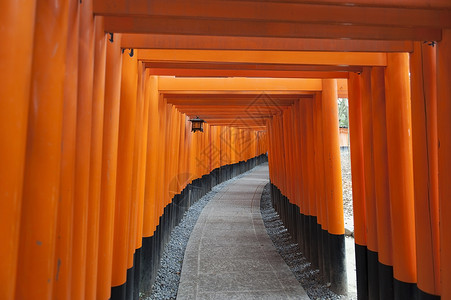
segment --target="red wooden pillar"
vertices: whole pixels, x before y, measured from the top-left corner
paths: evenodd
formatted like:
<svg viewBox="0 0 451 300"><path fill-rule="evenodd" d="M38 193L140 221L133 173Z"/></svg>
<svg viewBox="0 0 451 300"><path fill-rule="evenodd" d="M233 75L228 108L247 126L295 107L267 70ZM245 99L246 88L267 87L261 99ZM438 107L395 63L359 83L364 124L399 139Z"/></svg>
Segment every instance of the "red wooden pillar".
<svg viewBox="0 0 451 300"><path fill-rule="evenodd" d="M36 0L26 0L24 1L3 1L0 5L0 34L5 45L0 48L0 63L2 70L0 74L0 120L0 198L0 235L6 242L0 248L0 288L0 298L7 300L14 298L17 264L18 255L23 176L24 172L27 131L27 119L30 100L30 86L32 71L32 66Z"/></svg>
<svg viewBox="0 0 451 300"><path fill-rule="evenodd" d="M393 260L392 233L390 203L389 184L387 141L386 112L384 72L384 68L380 67L373 67L371 73L372 105L373 137L374 176L377 224L378 250L379 295L380 299L389 299L393 298Z"/></svg>
<svg viewBox="0 0 451 300"><path fill-rule="evenodd" d="M367 257L367 240L366 217L364 167L363 140L362 113L361 84L359 75L350 72L348 81L349 103L349 124L351 156L352 187L353 199L354 229L357 284L357 294L359 299L368 299L368 280Z"/></svg>
<svg viewBox="0 0 451 300"><path fill-rule="evenodd" d="M90 158L91 146L93 83L94 55L94 22L92 12L92 0L87 0L80 4L79 54L78 92L76 142L75 190L74 199L74 218L73 245L72 268L72 286L71 291L73 299L83 299L85 294L87 251L88 218L89 192Z"/></svg>
<svg viewBox="0 0 451 300"><path fill-rule="evenodd" d="M438 157L437 116L437 88L436 65L436 47L420 42L414 42L414 51L410 57L410 65L412 100L412 134L415 202L416 253L417 271L418 275L417 286L422 292L431 295L440 295L440 254L438 180Z"/></svg>
<svg viewBox="0 0 451 300"><path fill-rule="evenodd" d="M337 83L335 79L323 79L322 82L323 87L322 96L324 143L325 170L326 178L326 199L328 214L328 225L330 258L330 271L331 289L338 294L347 294L347 284L344 229L343 210L342 189L341 168L339 142L337 93Z"/></svg>
<svg viewBox="0 0 451 300"><path fill-rule="evenodd" d="M122 64L120 44L121 44L121 34L115 34L112 41L107 41L106 52L105 96L102 155L101 185L100 204L99 231L99 244L98 265L97 288L96 294L98 299L105 299L110 298L112 277L113 259L114 221L115 213L118 152L119 118L121 86L121 78Z"/></svg>
<svg viewBox="0 0 451 300"><path fill-rule="evenodd" d="M158 76L149 76L146 80L147 91L146 95L149 107L148 111L147 134L147 151L145 183L143 210L143 227L142 234L143 236L141 257L142 283L148 283L141 288L146 290L150 290L150 285L151 281L153 253L152 242L155 236L155 231L157 223L156 218L156 206L157 196L156 187L158 172L157 165L158 159L159 143L158 139L159 135L158 96Z"/></svg>
<svg viewBox="0 0 451 300"><path fill-rule="evenodd" d="M139 185L142 167L145 163L141 163L141 148L146 141L143 135L144 128L145 104L143 90L144 69L141 61L137 61L136 74L136 90L135 97L136 105L135 130L135 134L133 150L132 173L130 204L130 224L128 238L127 265L127 275L126 298L129 299L134 298L135 288L135 274L137 271L136 267L138 259L139 252L136 247L137 243L137 239L141 240L142 234L138 232L139 208L140 208ZM126 51L131 55L138 55L138 50L133 50L133 54L130 49Z"/></svg>
<svg viewBox="0 0 451 300"><path fill-rule="evenodd" d="M439 149L438 151L439 179L440 231L441 256L440 261L441 267L442 299L451 299L451 285L448 283L451 282L451 225L451 171L451 107L451 55L451 29L442 30L442 40L437 45L437 95L438 113L437 117Z"/></svg>
<svg viewBox="0 0 451 300"><path fill-rule="evenodd" d="M379 299L378 252L377 225L376 202L374 164L373 122L372 113L372 97L371 74L371 68L365 67L361 76L361 91L362 111L363 145L364 167L365 198L367 238L368 285L369 299Z"/></svg>
<svg viewBox="0 0 451 300"><path fill-rule="evenodd" d="M317 198L318 224L319 222L318 231L319 261L319 265L320 271L325 278L329 279L329 253L327 243L323 237L326 237L325 233L327 233L327 208L325 190L324 154L323 143L323 127L322 104L322 97L321 92L315 93L314 104L315 116L314 120L315 132L316 169L317 181Z"/></svg>
<svg viewBox="0 0 451 300"><path fill-rule="evenodd" d="M75 155L76 141L77 98L78 74L78 47L79 25L79 3L75 1L69 2L68 23L67 51L66 56L66 77L64 81L64 100L62 146L61 167L60 196L60 201L58 207L57 236L55 254L55 275L58 271L58 278L53 287L53 298L66 299L70 298L71 290L72 254L73 210L74 202Z"/></svg>
<svg viewBox="0 0 451 300"><path fill-rule="evenodd" d="M389 165L389 176L391 211L397 213L391 215L393 232L393 251L394 283L395 299L409 299L414 297L416 279L417 281L416 267L415 234L414 201L413 176L412 154L410 89L409 78L409 58L407 53L388 53L387 58L387 66L385 74L386 114L388 161Z"/></svg>
<svg viewBox="0 0 451 300"><path fill-rule="evenodd" d="M155 199L156 203L156 224L160 225L158 222L159 218L162 214L165 204L164 202L165 196L164 192L165 174L167 170L165 158L165 153L167 150L167 125L166 127L168 113L166 107L167 107L166 102L162 95L158 95L159 99L158 100L159 129L159 141L158 161L157 166L159 173L157 176L157 186L156 190L158 191Z"/></svg>
<svg viewBox="0 0 451 300"><path fill-rule="evenodd" d="M307 121L306 115L307 111L307 99L301 99L299 104L300 130L300 135L301 163L302 183L301 204L300 208L301 212L302 234L302 239L303 241L301 249L306 256L306 258L310 260L310 243L308 215L310 214L309 210L310 188L308 185L309 170L307 161L308 159L308 148L307 131L306 133Z"/></svg>
<svg viewBox="0 0 451 300"><path fill-rule="evenodd" d="M134 148L135 130L136 106L137 80L137 60L136 56L130 57L128 51L122 54L122 69L120 110L117 171L116 198L114 225L113 264L112 281L112 299L120 299L125 298L128 260L130 225L130 209Z"/></svg>
<svg viewBox="0 0 451 300"><path fill-rule="evenodd" d="M100 197L101 189L102 148L103 138L105 87L106 46L106 37L103 26L103 17L95 17L94 64L93 91L92 112L91 147L89 185L88 222L87 251L86 288L85 299L96 299L97 280L98 268L99 240Z"/></svg>
<svg viewBox="0 0 451 300"><path fill-rule="evenodd" d="M28 116L28 130L25 161L19 245L17 260L17 278L14 299L51 299L53 290L53 285L56 279L55 264L56 227L60 186L62 129L65 70L68 23L68 0L61 1L39 1L36 7L36 18L34 40L33 61L31 78L30 109ZM49 49L53 49L52 59L49 59ZM9 286L6 296L11 297L11 291ZM16 261L6 261L13 265ZM12 196L13 200L17 194ZM24 105L19 102L19 106ZM12 174L17 174L15 170Z"/></svg>
<svg viewBox="0 0 451 300"><path fill-rule="evenodd" d="M309 191L309 210L308 221L310 245L310 261L314 267L318 267L318 250L317 227L318 220L317 219L316 184L316 180L315 149L314 145L315 141L314 136L313 112L314 99L305 100L306 110L306 129L305 134L306 132L307 145L306 143L307 159L306 163L308 169L307 184Z"/></svg>
<svg viewBox="0 0 451 300"><path fill-rule="evenodd" d="M156 167L158 160L159 140L158 142L159 132L158 105L159 98L158 95L158 76L150 76L148 80L149 90L149 107L148 140L148 145L146 166L146 182L144 204L144 213L143 236L147 238L153 235L156 225L155 215L156 187L158 174L158 170Z"/></svg>

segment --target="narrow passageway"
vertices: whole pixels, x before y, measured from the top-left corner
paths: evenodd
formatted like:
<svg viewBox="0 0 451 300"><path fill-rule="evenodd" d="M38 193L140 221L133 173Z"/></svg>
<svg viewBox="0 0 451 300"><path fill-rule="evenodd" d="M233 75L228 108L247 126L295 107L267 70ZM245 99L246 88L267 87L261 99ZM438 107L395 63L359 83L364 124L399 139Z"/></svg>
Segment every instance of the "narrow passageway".
<svg viewBox="0 0 451 300"><path fill-rule="evenodd" d="M309 299L307 295L275 248L266 231L260 212L260 199L263 188L268 182L268 165L263 165L256 168L238 181L224 188L209 202L202 212L192 233L185 254L177 299L222 299L226 298L241 299Z"/></svg>

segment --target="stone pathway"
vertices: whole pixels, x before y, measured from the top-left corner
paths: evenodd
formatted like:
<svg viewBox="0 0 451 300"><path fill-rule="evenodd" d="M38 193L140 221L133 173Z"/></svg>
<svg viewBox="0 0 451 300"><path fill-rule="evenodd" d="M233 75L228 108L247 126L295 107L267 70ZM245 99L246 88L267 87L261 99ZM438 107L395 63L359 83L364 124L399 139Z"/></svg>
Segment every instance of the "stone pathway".
<svg viewBox="0 0 451 300"><path fill-rule="evenodd" d="M307 295L275 248L267 233L260 214L260 199L263 188L268 181L268 166L264 165L256 168L250 173L220 191L207 205L203 210L192 233L186 249L178 292L176 299L309 299Z"/></svg>

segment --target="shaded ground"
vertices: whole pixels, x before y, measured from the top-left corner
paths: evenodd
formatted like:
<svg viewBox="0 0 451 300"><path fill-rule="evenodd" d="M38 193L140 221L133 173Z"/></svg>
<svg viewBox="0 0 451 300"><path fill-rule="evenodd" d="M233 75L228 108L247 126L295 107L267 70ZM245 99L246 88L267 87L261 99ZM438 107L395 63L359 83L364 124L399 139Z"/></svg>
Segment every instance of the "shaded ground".
<svg viewBox="0 0 451 300"><path fill-rule="evenodd" d="M261 208L261 214L268 234L277 250L290 268L296 278L303 287L311 299L346 299L345 297L341 297L329 290L327 284L323 282L318 269L315 269L302 253L297 243L294 242L273 207L271 201L270 188L270 184L267 184L263 190L260 206Z"/></svg>
<svg viewBox="0 0 451 300"><path fill-rule="evenodd" d="M341 296L331 292L328 285L323 281L318 269L315 269L302 253L298 245L293 240L274 209L271 202L270 189L269 183L263 190L261 201L261 213L267 232L279 253L288 265L298 281L299 281L311 299L357 299L356 292L355 258L354 249L354 239L351 237L346 237L346 247L348 282L348 296Z"/></svg>

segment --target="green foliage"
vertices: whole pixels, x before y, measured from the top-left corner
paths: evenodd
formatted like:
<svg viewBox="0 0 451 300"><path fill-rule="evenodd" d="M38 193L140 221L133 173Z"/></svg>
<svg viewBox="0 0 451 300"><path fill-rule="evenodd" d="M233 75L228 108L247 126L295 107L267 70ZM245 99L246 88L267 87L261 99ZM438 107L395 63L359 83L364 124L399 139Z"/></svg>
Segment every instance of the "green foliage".
<svg viewBox="0 0 451 300"><path fill-rule="evenodd" d="M342 127L348 128L349 124L348 111L348 99L346 98L338 98L338 106L339 122L339 126Z"/></svg>

